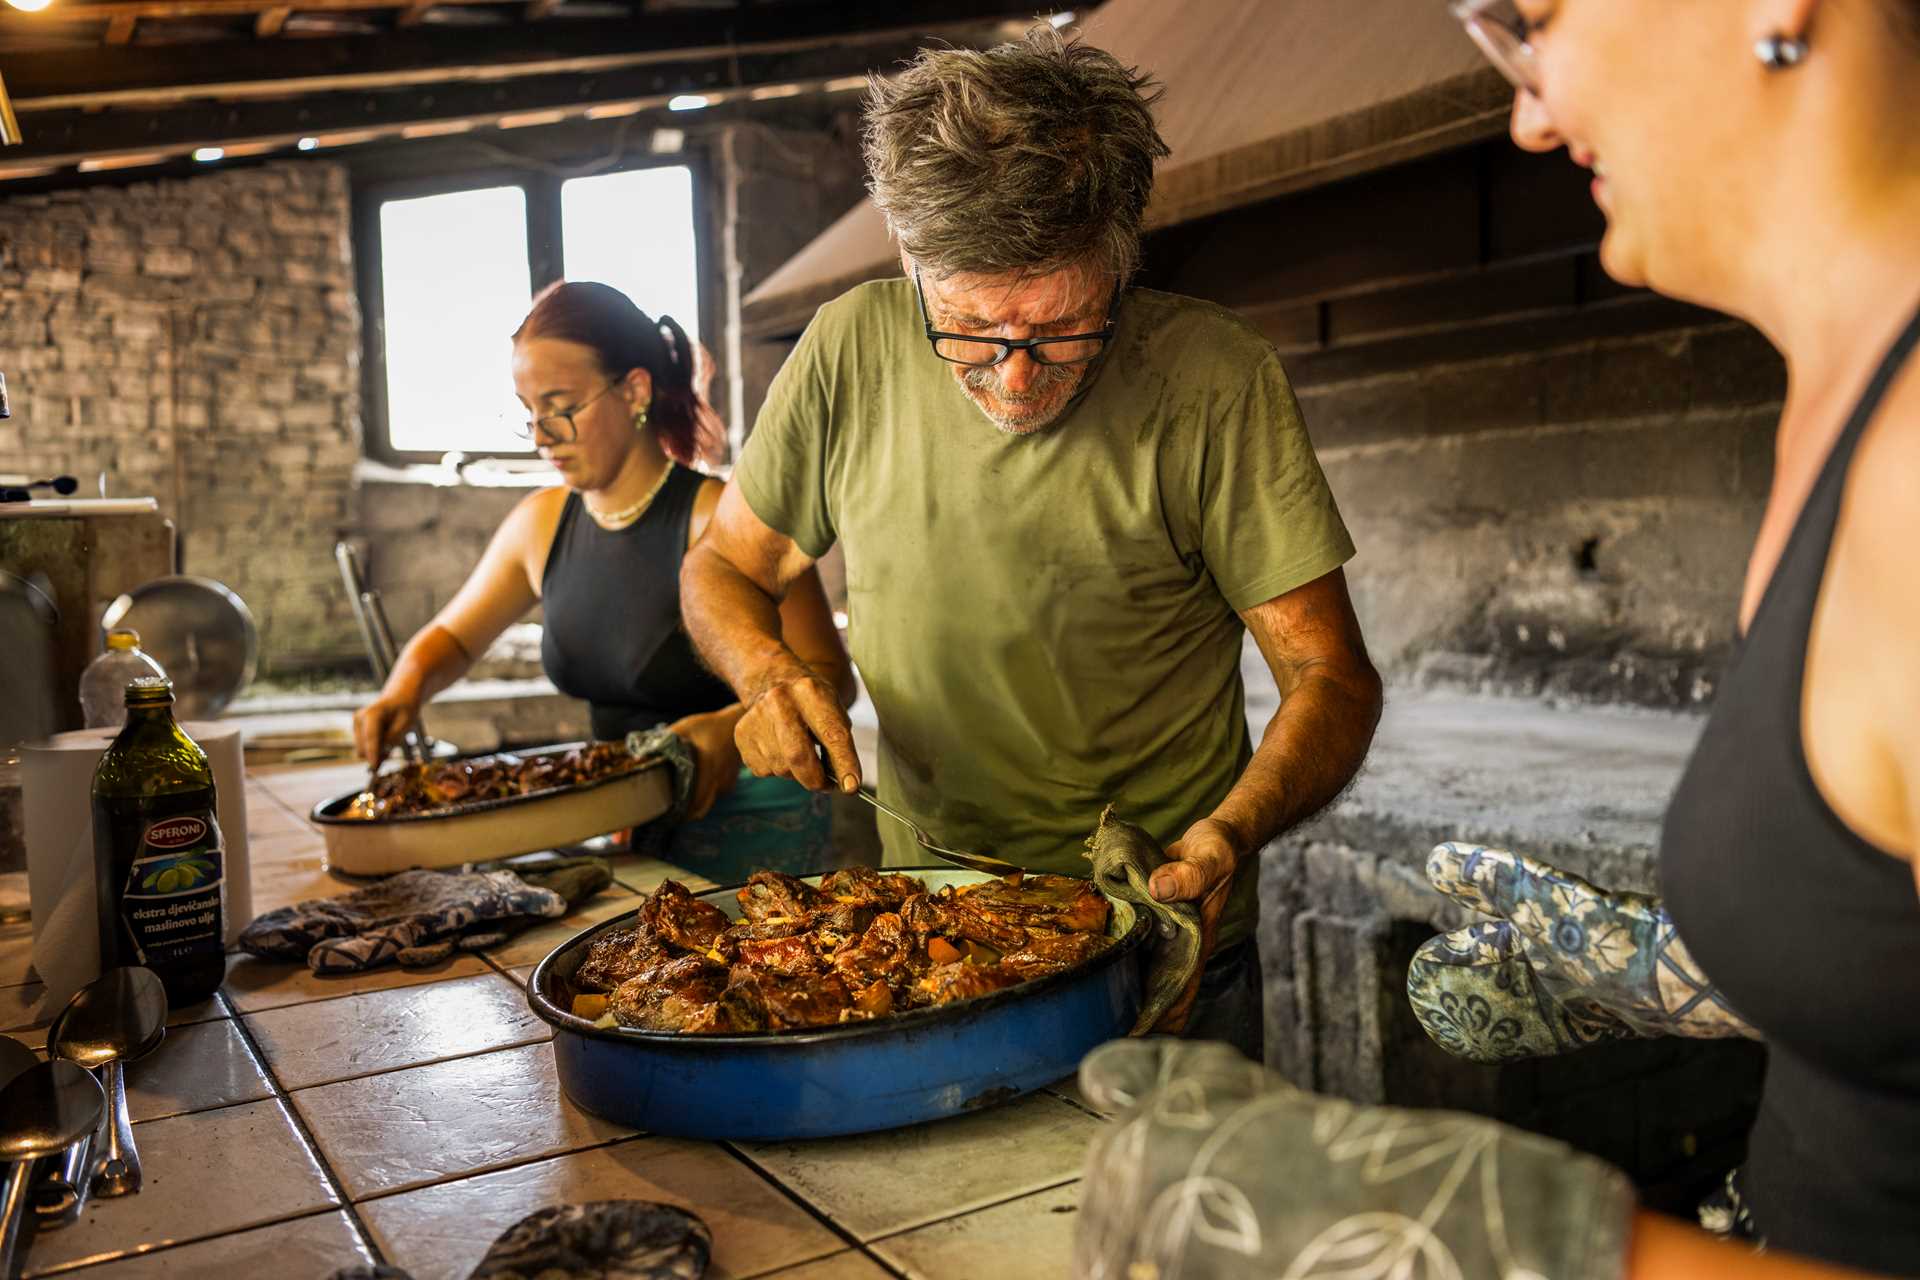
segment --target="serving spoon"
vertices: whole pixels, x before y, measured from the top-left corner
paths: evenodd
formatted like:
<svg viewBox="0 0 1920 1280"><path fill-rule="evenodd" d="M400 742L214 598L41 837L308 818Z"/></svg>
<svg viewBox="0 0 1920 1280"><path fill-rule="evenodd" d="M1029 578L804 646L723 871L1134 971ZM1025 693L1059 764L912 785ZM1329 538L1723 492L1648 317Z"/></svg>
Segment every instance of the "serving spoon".
<svg viewBox="0 0 1920 1280"><path fill-rule="evenodd" d="M987 855L949 849L937 844L909 818L881 802L864 788L857 793L876 809L908 827L920 845L943 860L963 868L998 876L1022 875L1025 869L1000 859Z"/></svg>
<svg viewBox="0 0 1920 1280"><path fill-rule="evenodd" d="M0 1090L0 1160L11 1162L0 1207L0 1277L12 1278L23 1206L34 1160L63 1151L95 1130L105 1107L99 1083L84 1069L67 1061L52 1060L29 1067Z"/></svg>
<svg viewBox="0 0 1920 1280"><path fill-rule="evenodd" d="M89 1069L102 1068L110 1112L109 1122L103 1124L104 1145L96 1139L101 1158L92 1186L92 1193L109 1198L139 1191L142 1174L127 1112L124 1063L149 1054L163 1040L168 1009L164 988L157 974L144 967L119 967L110 969L76 993L49 1029L50 1054Z"/></svg>

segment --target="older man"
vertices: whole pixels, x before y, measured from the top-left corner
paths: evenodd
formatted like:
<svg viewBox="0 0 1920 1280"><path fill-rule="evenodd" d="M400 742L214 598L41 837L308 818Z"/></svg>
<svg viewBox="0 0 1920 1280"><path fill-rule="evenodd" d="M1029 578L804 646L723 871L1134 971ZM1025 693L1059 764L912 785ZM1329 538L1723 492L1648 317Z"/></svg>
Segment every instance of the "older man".
<svg viewBox="0 0 1920 1280"><path fill-rule="evenodd" d="M864 135L871 190L901 246L905 278L862 285L821 309L779 375L705 537L682 566L683 615L698 647L748 706L735 736L748 766L816 787L856 788L861 770L836 692L780 641L777 604L790 583L838 541L845 553L852 651L880 720L879 794L944 842L1044 870L1085 872L1080 846L1108 800L1169 847L1151 890L1162 900L1200 900L1211 960L1162 1024L1258 1049L1257 850L1339 793L1363 760L1381 701L1339 568L1353 553L1276 354L1253 329L1220 307L1128 286L1157 157L1167 154L1150 114L1150 82L1105 53L1041 29L988 52L932 50L870 92ZM1284 697L1256 752L1246 726L1239 656L1250 629ZM882 823L889 862L922 861L904 829Z"/></svg>

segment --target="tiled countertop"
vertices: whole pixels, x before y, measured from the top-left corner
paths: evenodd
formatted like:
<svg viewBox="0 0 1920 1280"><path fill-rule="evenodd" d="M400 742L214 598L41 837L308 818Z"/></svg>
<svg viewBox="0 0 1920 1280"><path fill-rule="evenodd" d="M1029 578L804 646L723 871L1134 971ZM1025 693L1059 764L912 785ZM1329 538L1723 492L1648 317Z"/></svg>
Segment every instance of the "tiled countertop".
<svg viewBox="0 0 1920 1280"><path fill-rule="evenodd" d="M598 1119L569 1104L557 1086L548 1028L530 1014L521 989L534 962L586 925L629 910L669 874L697 889L713 887L698 875L654 860L616 859L616 885L566 918L518 935L486 955L460 955L435 968L318 979L302 968L234 957L221 995L177 1014L161 1049L128 1069L130 1108L146 1177L142 1194L90 1204L81 1221L31 1241L22 1275L147 1280L154 1277L319 1280L341 1265L378 1259L409 1269L417 1280L462 1280L501 1230L545 1205L614 1198L663 1200L696 1210L714 1232L713 1277L827 1280L1061 1277L1067 1273L1081 1163L1097 1123L1067 1083L987 1112L890 1133L790 1144L723 1144L647 1136ZM250 770L248 822L255 912L353 888L325 872L321 837L303 818L314 802L356 785L360 766ZM0 932L0 1022L26 1044L43 1046L46 1030L25 1025L38 991L29 971L30 932L17 925Z"/></svg>

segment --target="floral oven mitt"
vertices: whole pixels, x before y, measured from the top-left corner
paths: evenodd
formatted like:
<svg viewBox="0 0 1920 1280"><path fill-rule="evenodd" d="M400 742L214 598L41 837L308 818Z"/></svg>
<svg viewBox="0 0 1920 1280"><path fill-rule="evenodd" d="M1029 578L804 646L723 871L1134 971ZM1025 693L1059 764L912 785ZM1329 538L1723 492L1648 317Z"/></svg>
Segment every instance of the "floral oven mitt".
<svg viewBox="0 0 1920 1280"><path fill-rule="evenodd" d="M1758 1037L1695 963L1658 898L1599 889L1577 876L1513 852L1449 842L1433 849L1425 870L1441 893L1493 919L1435 937L1418 949L1409 968L1408 993L1414 1012L1432 1039L1458 1056L1489 1063L1560 1053L1606 1039L1670 1035L1694 1038Z"/></svg>
<svg viewBox="0 0 1920 1280"><path fill-rule="evenodd" d="M1115 1115L1090 1147L1075 1241L1073 1274L1081 1280L1357 1280L1361 1277L1483 1277L1513 1280L1615 1280L1622 1272L1634 1195L1624 1174L1563 1144L1475 1116L1358 1105L1303 1093L1225 1044L1154 1038L1111 1041L1085 1059L1078 1079L1092 1105Z"/></svg>

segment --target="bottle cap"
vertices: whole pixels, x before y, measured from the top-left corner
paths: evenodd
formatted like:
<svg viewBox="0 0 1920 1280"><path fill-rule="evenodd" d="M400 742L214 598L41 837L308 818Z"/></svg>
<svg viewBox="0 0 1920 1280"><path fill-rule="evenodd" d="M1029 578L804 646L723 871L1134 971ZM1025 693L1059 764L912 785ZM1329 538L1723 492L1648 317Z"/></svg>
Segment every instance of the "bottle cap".
<svg viewBox="0 0 1920 1280"><path fill-rule="evenodd" d="M173 685L171 680L164 676L143 676L129 682L125 691L125 703L129 707L169 703L173 701Z"/></svg>
<svg viewBox="0 0 1920 1280"><path fill-rule="evenodd" d="M106 642L107 649L111 651L125 651L139 647L140 638L136 630L129 628L117 628L109 632Z"/></svg>

